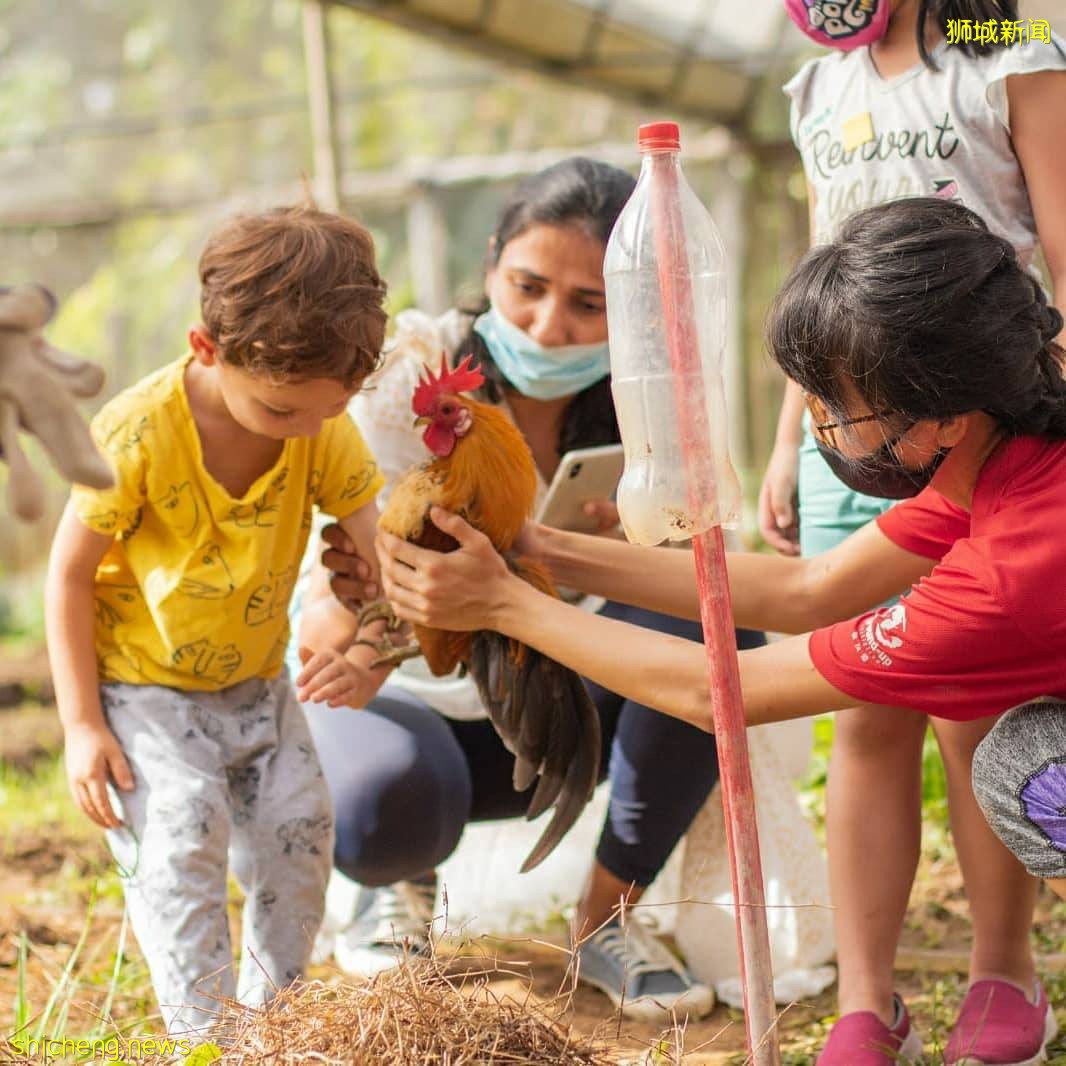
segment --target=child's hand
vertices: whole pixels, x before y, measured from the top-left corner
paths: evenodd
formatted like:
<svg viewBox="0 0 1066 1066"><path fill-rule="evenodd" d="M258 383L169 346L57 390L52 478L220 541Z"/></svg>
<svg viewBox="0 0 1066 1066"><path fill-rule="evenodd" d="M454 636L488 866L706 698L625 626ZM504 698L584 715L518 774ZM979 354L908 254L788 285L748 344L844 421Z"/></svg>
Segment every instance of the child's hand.
<svg viewBox="0 0 1066 1066"><path fill-rule="evenodd" d="M128 791L134 789L134 780L125 756L114 734L106 726L86 726L67 727L65 735L65 760L69 786L76 803L93 822L106 829L116 829L125 825L113 809L105 789L109 778L121 789Z"/></svg>
<svg viewBox="0 0 1066 1066"><path fill-rule="evenodd" d="M325 703L332 707L347 706L362 710L376 694L390 671L386 668L371 669L370 664L378 654L373 647L357 645L345 653L330 649L315 653L303 646L299 652L304 668L296 680L297 696L301 703Z"/></svg>
<svg viewBox="0 0 1066 1066"><path fill-rule="evenodd" d="M785 444L775 446L763 480L758 499L758 518L759 530L768 544L779 553L786 556L799 556L798 496L798 453L797 446Z"/></svg>

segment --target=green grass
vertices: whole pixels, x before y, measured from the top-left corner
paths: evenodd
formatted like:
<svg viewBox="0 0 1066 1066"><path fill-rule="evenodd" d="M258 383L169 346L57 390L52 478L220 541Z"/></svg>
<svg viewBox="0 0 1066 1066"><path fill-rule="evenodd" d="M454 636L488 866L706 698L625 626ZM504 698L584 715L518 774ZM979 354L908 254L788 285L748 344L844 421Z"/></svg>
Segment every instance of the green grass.
<svg viewBox="0 0 1066 1066"><path fill-rule="evenodd" d="M147 968L131 934L124 905L121 880L104 843L103 834L75 806L68 791L61 754L39 759L32 772L17 771L0 759L0 903L14 904L25 917L23 929L18 933L15 963L7 972L0 966L0 1062L4 1062L2 1037L18 1035L31 1039L101 1040L115 1036L125 1040L162 1034L162 1030ZM26 865L42 863L31 889L5 901L5 877L25 878ZM231 882L230 905L240 907L241 897L235 882ZM54 1062L76 1061L55 1057Z"/></svg>
<svg viewBox="0 0 1066 1066"><path fill-rule="evenodd" d="M7 1038L34 1041L94 1041L117 1037L121 1040L158 1031L158 1020L151 997L151 987L143 962L126 954L128 928L124 911L115 935L113 921L101 929L96 914L102 881L91 890L75 943L64 953L49 952L33 944L25 932L20 933L12 1016L13 1024ZM96 1061L94 1057L75 1057L51 1059L55 1062ZM120 1023L113 1022L113 1012L124 1020ZM114 1009L122 1003L121 1015ZM31 984L39 990L32 994Z"/></svg>
<svg viewBox="0 0 1066 1066"><path fill-rule="evenodd" d="M68 792L62 756L57 755L39 762L32 773L16 770L0 759L0 843L29 833L40 832L67 834L86 839L100 836L92 830L84 815L75 807Z"/></svg>
<svg viewBox="0 0 1066 1066"><path fill-rule="evenodd" d="M40 1039L108 1037L116 1031L107 1020L112 1012L133 1023L128 1033L151 1030L155 1011L147 971L138 953L131 954L120 881L103 846L102 834L76 808L69 794L61 755L40 760L32 773L17 771L0 761L0 869L19 877L36 862L42 864L31 889L8 901L27 915L26 925L44 938L39 944L23 929L19 934L11 1003L12 1035ZM7 1014L4 992L0 991L0 1019Z"/></svg>
<svg viewBox="0 0 1066 1066"><path fill-rule="evenodd" d="M38 648L43 644L44 626L43 566L14 573L0 573L0 645L5 651L17 653Z"/></svg>

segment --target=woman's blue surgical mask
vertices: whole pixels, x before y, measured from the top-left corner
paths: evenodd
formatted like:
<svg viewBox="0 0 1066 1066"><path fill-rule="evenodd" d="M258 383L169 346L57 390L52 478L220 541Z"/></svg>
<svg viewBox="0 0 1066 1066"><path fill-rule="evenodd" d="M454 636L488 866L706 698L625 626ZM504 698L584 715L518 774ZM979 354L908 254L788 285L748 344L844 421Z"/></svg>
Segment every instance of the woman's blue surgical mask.
<svg viewBox="0 0 1066 1066"><path fill-rule="evenodd" d="M578 393L608 375L610 368L608 341L591 344L545 347L493 307L488 310L474 321L473 330L483 338L498 369L518 392L535 399L552 400Z"/></svg>

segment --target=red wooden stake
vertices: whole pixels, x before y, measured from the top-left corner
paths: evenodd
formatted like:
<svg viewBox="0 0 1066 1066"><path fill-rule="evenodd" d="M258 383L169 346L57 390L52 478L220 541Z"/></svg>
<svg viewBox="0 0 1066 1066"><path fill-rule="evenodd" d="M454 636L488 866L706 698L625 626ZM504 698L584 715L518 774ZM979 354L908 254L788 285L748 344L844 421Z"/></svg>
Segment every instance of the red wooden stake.
<svg viewBox="0 0 1066 1066"><path fill-rule="evenodd" d="M731 604L721 525L694 536L694 549L720 773L736 918L749 1055L754 1066L780 1066L780 1061L759 844ZM650 197L661 297L684 454L690 516L699 514L708 501L717 499L715 468L680 199L677 152L651 152Z"/></svg>

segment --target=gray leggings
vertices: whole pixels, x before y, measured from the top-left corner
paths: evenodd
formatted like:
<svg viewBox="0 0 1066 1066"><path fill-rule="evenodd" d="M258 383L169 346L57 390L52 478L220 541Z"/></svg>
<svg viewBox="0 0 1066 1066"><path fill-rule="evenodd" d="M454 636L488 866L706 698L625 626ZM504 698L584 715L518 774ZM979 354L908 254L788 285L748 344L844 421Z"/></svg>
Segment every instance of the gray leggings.
<svg viewBox="0 0 1066 1066"><path fill-rule="evenodd" d="M132 768L135 790L118 794L127 828L107 832L108 842L121 868L131 925L148 963L156 996L170 1035L210 1028L221 997L258 1005L303 973L323 912L334 838L330 799L304 715L287 676L272 680L251 679L217 692L187 692L151 685L105 684L100 688L106 717ZM227 907L227 868L229 864L246 893L239 981L235 979Z"/></svg>
<svg viewBox="0 0 1066 1066"><path fill-rule="evenodd" d="M1030 702L1005 713L976 749L973 764L974 793L991 827L1031 874L1040 878L1060 879L1066 877L1066 702L1048 699Z"/></svg>

